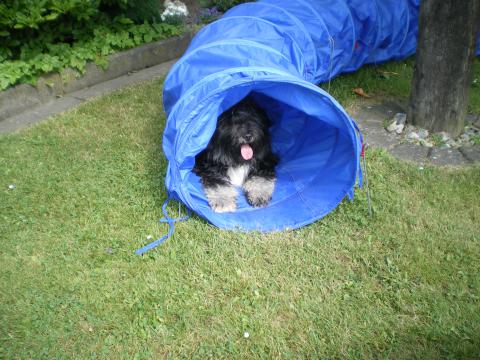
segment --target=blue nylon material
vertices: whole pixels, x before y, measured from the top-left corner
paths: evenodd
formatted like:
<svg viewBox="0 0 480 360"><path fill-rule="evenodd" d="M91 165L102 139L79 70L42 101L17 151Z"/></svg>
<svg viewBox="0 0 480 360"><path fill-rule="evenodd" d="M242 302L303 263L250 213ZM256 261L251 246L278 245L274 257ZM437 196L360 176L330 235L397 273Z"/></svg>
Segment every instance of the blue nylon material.
<svg viewBox="0 0 480 360"><path fill-rule="evenodd" d="M328 32L330 35L330 46L333 51L329 59L329 69L327 75L328 79L337 76L349 62L352 56L355 44L355 39L356 35L353 18L347 5L344 0L318 0L309 2L323 20L327 27Z"/></svg>
<svg viewBox="0 0 480 360"><path fill-rule="evenodd" d="M351 12L356 31L355 35L356 35L353 53L349 63L344 67L343 72L350 72L358 70L367 60L375 45L378 30L376 25L378 17L376 1L354 0L345 0L350 9L355 9L355 11Z"/></svg>
<svg viewBox="0 0 480 360"><path fill-rule="evenodd" d="M197 34L185 54L170 71L164 85L164 105L168 117L163 140L163 148L168 161L166 185L170 195L213 224L224 229L271 231L297 228L313 222L328 214L346 197L353 198L355 185L362 183L362 170L360 164L362 137L355 123L330 95L315 85L343 72L355 71L365 63L377 63L410 55L415 52L419 0L261 0L255 3L242 4L228 11L223 18L207 26ZM206 147L215 130L217 117L250 93L273 121L271 129L272 145L280 160L277 170L277 182L271 203L266 208L252 208L240 193L235 213L215 214L209 206L198 178L192 171L196 155Z"/></svg>
<svg viewBox="0 0 480 360"><path fill-rule="evenodd" d="M187 215L183 217L171 218L168 214L167 208L169 204L172 199L172 196L169 196L167 200L163 203L162 209L164 217L159 220L160 223L167 223L169 226L168 234L146 245L139 249L134 253L137 255L141 255L150 250L156 247L165 241L173 235L174 229L174 224L177 222L182 222L188 220L190 216L190 211L187 207ZM180 211L180 204L179 206L179 213Z"/></svg>
<svg viewBox="0 0 480 360"><path fill-rule="evenodd" d="M409 4L407 0L376 0L377 10L377 38L369 57L365 63L378 63L401 57L399 53L408 34L409 28Z"/></svg>
<svg viewBox="0 0 480 360"><path fill-rule="evenodd" d="M405 40L395 58L399 59L413 55L415 53L417 41L418 29L418 17L420 4L420 0L409 0L409 21L408 32Z"/></svg>
<svg viewBox="0 0 480 360"><path fill-rule="evenodd" d="M331 62L331 38L324 20L311 4L311 0L263 0L260 2L274 5L280 7L298 19L304 26L311 36L316 51L317 61L317 67L314 72L314 78L312 82L315 83L323 82L328 80L328 75Z"/></svg>
<svg viewBox="0 0 480 360"><path fill-rule="evenodd" d="M305 63L305 69L306 73L304 77L306 81L313 81L317 65L317 59L315 47L311 36L299 19L289 13L286 10L272 4L256 2L254 3L245 3L232 8L224 14L223 18L230 18L236 16L251 16L252 13L256 16L275 24L280 27L297 43L299 48L302 53Z"/></svg>

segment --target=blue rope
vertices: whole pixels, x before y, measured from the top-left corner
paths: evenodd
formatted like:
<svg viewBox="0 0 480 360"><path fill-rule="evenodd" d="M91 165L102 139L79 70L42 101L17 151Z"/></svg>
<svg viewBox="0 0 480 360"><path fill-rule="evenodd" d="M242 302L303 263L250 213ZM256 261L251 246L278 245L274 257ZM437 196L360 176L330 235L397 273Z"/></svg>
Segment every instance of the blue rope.
<svg viewBox="0 0 480 360"><path fill-rule="evenodd" d="M361 163L361 155L360 157L357 161L357 173L358 187L362 189L363 183L363 173ZM351 117L350 119L356 132L360 139L360 153L363 154L364 145L363 140L364 142L363 136L359 128L357 123ZM352 201L354 198L354 187L353 187L348 191L347 195L349 200Z"/></svg>
<svg viewBox="0 0 480 360"><path fill-rule="evenodd" d="M370 193L369 189L368 178L367 164L366 160L366 156L364 153L363 160L363 161L365 176L366 191L367 197L368 209L370 217L372 217L372 210Z"/></svg>
<svg viewBox="0 0 480 360"><path fill-rule="evenodd" d="M366 151L367 146L364 142L363 136L359 128L357 123L352 119L353 124L360 137L361 143L361 158L363 158L363 172L362 167L361 160L359 160L359 187L362 188L363 184L363 178L365 177L366 192L367 198L368 209L370 217L374 216L373 215L372 211L371 198L368 181L368 176L366 156L365 149Z"/></svg>
<svg viewBox="0 0 480 360"><path fill-rule="evenodd" d="M351 119L355 129L357 132L360 138L360 152L362 153L364 149L364 140L363 135L358 126L358 125L355 120ZM358 182L359 188L362 188L363 186L363 173L361 163L361 159L358 159Z"/></svg>
<svg viewBox="0 0 480 360"><path fill-rule="evenodd" d="M137 255L141 255L146 252L156 247L173 235L174 229L174 223L186 221L190 216L190 210L186 207L187 215L183 217L173 218L169 217L167 209L168 205L172 199L170 195L162 206L162 210L165 217L159 220L160 223L168 223L169 227L168 233L162 237L154 241L139 249L134 253ZM179 214L180 212L180 203L179 205Z"/></svg>

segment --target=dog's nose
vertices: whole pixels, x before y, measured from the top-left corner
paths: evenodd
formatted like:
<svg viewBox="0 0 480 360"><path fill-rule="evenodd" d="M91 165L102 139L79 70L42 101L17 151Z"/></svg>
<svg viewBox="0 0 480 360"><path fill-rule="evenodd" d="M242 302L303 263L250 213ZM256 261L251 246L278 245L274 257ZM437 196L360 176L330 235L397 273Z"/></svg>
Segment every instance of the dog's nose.
<svg viewBox="0 0 480 360"><path fill-rule="evenodd" d="M251 141L253 139L253 135L251 133L247 133L246 135L245 133L245 138L247 142Z"/></svg>

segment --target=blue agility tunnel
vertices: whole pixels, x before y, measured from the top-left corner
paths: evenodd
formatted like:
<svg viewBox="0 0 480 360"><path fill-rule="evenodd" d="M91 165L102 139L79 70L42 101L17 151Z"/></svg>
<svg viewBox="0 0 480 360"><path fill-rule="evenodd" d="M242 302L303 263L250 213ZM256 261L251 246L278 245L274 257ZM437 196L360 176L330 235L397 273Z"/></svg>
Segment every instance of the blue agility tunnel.
<svg viewBox="0 0 480 360"><path fill-rule="evenodd" d="M341 73L354 71L364 64L404 58L415 52L416 44L419 0L263 0L255 3L246 3L231 9L220 19L203 28L195 37L184 55L173 67L165 80L164 91L164 107L168 116L163 142L163 147L168 163L166 186L170 195L216 226L227 229L270 231L296 228L309 224L331 212L346 196L353 197L354 187L361 179L360 156L362 146L361 137L355 123L333 97L314 84L326 81ZM237 212L216 214L209 206L198 177L192 173L196 156L206 147L214 132L218 116L250 94L266 112L272 121L271 133L273 149L281 161L277 167L277 182L271 203L266 208L252 208L243 197L239 196Z"/></svg>

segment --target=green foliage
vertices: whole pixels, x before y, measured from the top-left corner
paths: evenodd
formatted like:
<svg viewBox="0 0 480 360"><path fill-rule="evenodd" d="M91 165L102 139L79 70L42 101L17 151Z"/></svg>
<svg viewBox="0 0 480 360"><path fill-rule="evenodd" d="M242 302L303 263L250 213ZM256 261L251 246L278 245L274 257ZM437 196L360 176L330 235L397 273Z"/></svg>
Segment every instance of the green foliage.
<svg viewBox="0 0 480 360"><path fill-rule="evenodd" d="M443 140L441 135L435 133L430 135L430 139L435 146L441 146L445 144L445 141Z"/></svg>
<svg viewBox="0 0 480 360"><path fill-rule="evenodd" d="M0 32L5 34L12 29L39 29L43 24L56 21L61 16L68 16L77 21L82 21L90 19L98 15L100 2L99 0L90 1L86 0L5 0L0 5Z"/></svg>
<svg viewBox="0 0 480 360"><path fill-rule="evenodd" d="M106 65L106 56L116 51L180 34L182 30L177 24L166 24L155 22L160 16L160 0L134 0L7 0L0 3L0 90L19 83L34 83L39 75L54 71L58 71L66 67L71 67L83 72L87 61L93 61L101 65Z"/></svg>
<svg viewBox="0 0 480 360"><path fill-rule="evenodd" d="M163 10L163 0L129 0L126 5L125 12L128 17L133 20L137 23L143 23L144 21L155 22L159 22L161 19L161 14Z"/></svg>
<svg viewBox="0 0 480 360"><path fill-rule="evenodd" d="M4 0L0 5L0 34L7 37L12 29L39 29L47 23L57 22L58 20L79 22L86 21L97 18L100 14L105 13L117 15L120 13L127 13L134 20L141 22L152 19L157 17L161 8L160 0L53 0Z"/></svg>
<svg viewBox="0 0 480 360"><path fill-rule="evenodd" d="M470 93L470 100L468 108L468 112L480 114L480 91L477 90L480 89L480 62L479 58L474 58L473 74L472 87Z"/></svg>
<svg viewBox="0 0 480 360"><path fill-rule="evenodd" d="M480 145L480 135L478 134L477 134L473 136L472 135L471 140L475 143L473 144Z"/></svg>
<svg viewBox="0 0 480 360"><path fill-rule="evenodd" d="M48 43L43 46L39 43L34 43L30 46L23 47L18 60L8 60L0 63L0 91L18 83L35 83L39 75L55 71L59 71L70 66L82 73L88 60L103 66L107 65L106 56L116 51L133 47L142 44L178 35L183 31L180 27L163 23L147 24L128 24L124 21L113 26L97 26L94 30L94 36L90 38L86 37L72 44L64 43Z"/></svg>
<svg viewBox="0 0 480 360"><path fill-rule="evenodd" d="M242 3L249 2L251 2L251 0L200 0L200 5L203 7L211 7L216 6L218 10L224 12L232 7Z"/></svg>
<svg viewBox="0 0 480 360"><path fill-rule="evenodd" d="M178 26L180 26L184 24L185 20L185 16L181 15L170 15L165 18L164 22L167 24Z"/></svg>
<svg viewBox="0 0 480 360"><path fill-rule="evenodd" d="M221 11L225 11L232 7L242 3L248 2L250 0L213 0L214 6L218 6L216 7Z"/></svg>

